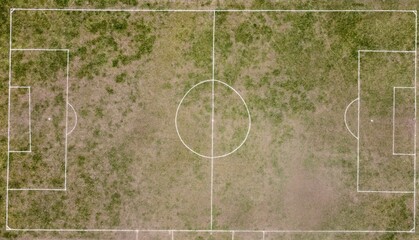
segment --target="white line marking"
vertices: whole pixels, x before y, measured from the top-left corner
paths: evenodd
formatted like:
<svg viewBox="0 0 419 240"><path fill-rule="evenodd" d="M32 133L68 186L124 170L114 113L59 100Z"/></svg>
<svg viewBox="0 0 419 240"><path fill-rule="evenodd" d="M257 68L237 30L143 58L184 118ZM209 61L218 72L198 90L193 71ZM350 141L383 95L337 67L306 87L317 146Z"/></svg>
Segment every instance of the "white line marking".
<svg viewBox="0 0 419 240"><path fill-rule="evenodd" d="M11 61L12 37L12 14L14 10L10 8L9 15L9 85L8 106L8 130L7 151L8 149L7 156L6 179L6 183L5 212L5 220L6 230L8 226L8 215L9 195L9 175L10 169L9 171L10 165L10 121L11 93L10 88L12 75L11 77L12 71Z"/></svg>
<svg viewBox="0 0 419 240"><path fill-rule="evenodd" d="M64 169L64 188L67 189L67 153L68 139L67 135L68 137L67 131L68 133L68 106L69 104L68 97L69 73L69 50L66 51L67 55L66 57L67 62L66 71L66 95L65 120L66 118L65 125L65 144Z"/></svg>
<svg viewBox="0 0 419 240"><path fill-rule="evenodd" d="M235 231L232 231L232 238L230 239L234 240L235 238Z"/></svg>
<svg viewBox="0 0 419 240"><path fill-rule="evenodd" d="M53 49L37 48L22 48L20 49L11 49L11 51L48 51L46 52L50 51L54 51L52 52L59 51L69 51L69 49Z"/></svg>
<svg viewBox="0 0 419 240"><path fill-rule="evenodd" d="M211 108L211 159L211 192L210 201L211 207L210 205L211 216L210 221L211 221L210 225L210 229L213 229L213 196L214 174L214 123L215 101L215 91L214 93L215 84L214 79L215 81L215 27L216 13L214 10L213 15L213 23L212 44L212 87Z"/></svg>
<svg viewBox="0 0 419 240"><path fill-rule="evenodd" d="M65 131L64 135L65 141L64 152L65 150L64 163L64 189L67 190L67 149L68 143L67 145L68 127L68 105L70 105L74 112L74 109L68 101L68 95L69 73L69 49L58 49L36 48L20 48L14 49L10 47L9 59L10 63L10 73L9 88L25 88L20 86L11 86L11 51L40 51L53 52L62 51L66 52L66 59L67 63L66 68L66 95L65 118ZM29 128L30 134L29 136L30 148L29 152L33 152L31 150L31 102L30 91L31 87L24 87L29 89ZM12 22L10 22L10 43L12 38L11 34L12 28ZM10 111L10 98L9 100L9 113ZM77 115L75 111L76 117L76 124L77 122ZM10 97L10 89L9 91L9 99ZM8 147L9 151L10 153L10 147ZM70 133L75 129L73 128ZM17 153L18 151L12 151ZM10 119L9 120L9 126L10 124ZM10 136L7 137L10 138ZM24 151L19 151L20 152ZM10 114L9 117L10 118Z"/></svg>
<svg viewBox="0 0 419 240"><path fill-rule="evenodd" d="M386 52L391 53L410 53L416 51L409 51L387 50L358 50L358 127L357 150L357 193L376 193L399 194L406 194L413 193L414 201L415 201L416 192L415 188L412 193L412 191L405 191L401 190L401 191L396 190L392 191L382 190L360 190L359 184L360 182L360 156L359 158L360 152L360 112L361 98L360 94L361 94L360 88L361 82L361 69L360 71L361 65L361 57L360 52L371 53L382 53ZM401 86L399 87L393 87L393 155L412 155L416 160L416 154L412 154L394 153L394 110L395 100L394 96L395 92L395 88L414 88L409 86ZM415 128L416 128L416 93L415 95ZM415 136L414 140L416 145L416 129L415 130ZM413 151L416 152L416 149ZM415 90L416 92L416 87Z"/></svg>
<svg viewBox="0 0 419 240"><path fill-rule="evenodd" d="M262 234L262 240L265 240L265 231L263 231Z"/></svg>
<svg viewBox="0 0 419 240"><path fill-rule="evenodd" d="M67 136L71 134L73 132L77 125L78 117L76 112L73 106L68 102L69 107L70 106L74 113L75 118L75 122L73 127L67 134Z"/></svg>
<svg viewBox="0 0 419 240"><path fill-rule="evenodd" d="M31 110L32 112L31 103L31 87L28 88L29 94L29 101L28 99L29 105L28 119L29 123L28 122L29 126L29 151L32 152L32 129L31 124L32 126L31 121Z"/></svg>
<svg viewBox="0 0 419 240"><path fill-rule="evenodd" d="M383 190L360 190L357 192L362 193L376 193L393 194L411 194L415 192L412 191L393 191L389 190L391 191Z"/></svg>
<svg viewBox="0 0 419 240"><path fill-rule="evenodd" d="M160 10L134 9L73 9L69 8L65 9L49 8L51 9L41 8L11 8L9 18L10 25L9 26L9 88L11 85L11 51L28 50L32 50L36 51L42 49L12 49L12 12L16 10L23 11L75 11L98 12L302 12L300 13L309 12L332 13L347 12L391 12L414 13L416 17L416 21L415 58L415 92L416 92L417 38L417 10L320 10L237 10ZM6 189L6 230L15 231L21 231L34 232L38 231L45 232L54 232L58 231L63 232L135 232L139 231L144 232L166 232L167 229L162 230L156 229L100 229L13 229L8 226L8 207L9 163L9 150L10 146L9 142L10 132L10 89L9 91L8 131L8 143ZM414 228L409 231L367 230L271 230L267 231L255 230L233 230L237 232L250 233L262 233L265 239L265 232L272 233L412 233ZM179 232L232 232L232 230L175 230ZM414 169L414 192L416 196L416 156L415 154ZM414 198L414 221L416 221L416 198ZM357 181L357 188L359 181L359 158L358 156ZM360 102L358 108L358 135L359 133L359 116ZM358 99L360 99L360 86L358 80ZM359 50L358 53L358 79L360 75L359 70ZM358 141L357 148L359 157L359 139ZM411 51L396 51L399 52L413 52ZM415 108L415 117L416 115L416 106ZM416 132L415 134L415 143L416 141ZM416 121L415 123L415 131L416 129ZM173 236L173 229L172 231L172 238Z"/></svg>
<svg viewBox="0 0 419 240"><path fill-rule="evenodd" d="M360 156L359 158L360 152L360 135L361 137L360 130L360 112L361 98L360 93L361 95L360 88L360 64L360 51L357 52L358 59L357 57L358 63L358 70L357 74L358 82L358 113L357 132L358 135L357 140L357 171L356 184L357 192L359 192L359 182L360 168L359 170L360 164Z"/></svg>
<svg viewBox="0 0 419 240"><path fill-rule="evenodd" d="M212 79L215 80L215 36L216 26L215 28L216 20L216 11L213 11L213 18L212 35Z"/></svg>
<svg viewBox="0 0 419 240"><path fill-rule="evenodd" d="M358 139L358 135L357 137L350 129L347 123L347 112L350 106L356 101L358 101L358 98L355 99L347 105L347 106L344 113L344 119L345 125L347 129L354 138Z"/></svg>
<svg viewBox="0 0 419 240"><path fill-rule="evenodd" d="M180 101L176 111L175 118L175 128L178 136L183 145L188 149L195 154L204 158L208 158L209 159L213 158L215 159L224 157L234 153L235 152L246 142L251 130L251 117L249 109L245 101L238 91L231 86L226 83L222 81L210 79L211 80L205 80L198 83L191 87L182 98ZM222 84L230 89L235 93L236 93L242 102L246 109L248 116L248 128L246 134L246 135L243 140L235 149L230 152L220 155L215 156L205 155L202 154L197 152L187 145L180 134L177 121L180 108L183 102L186 97L193 89L202 84L208 83L210 82L215 84L215 82Z"/></svg>
<svg viewBox="0 0 419 240"><path fill-rule="evenodd" d="M174 240L174 231L171 231L171 240Z"/></svg>
<svg viewBox="0 0 419 240"><path fill-rule="evenodd" d="M413 233L409 230L347 230L224 230L218 229L220 230L199 229L195 230L185 229L180 229L178 230L170 230L169 234L174 232L183 233L231 233L232 231L240 233L277 233L349 233L347 234L356 233ZM9 231L35 232L37 231L42 232L58 232L56 231L65 232L137 232L135 231L144 232L150 232L154 233L163 232L167 232L167 229L17 229L9 228Z"/></svg>
<svg viewBox="0 0 419 240"><path fill-rule="evenodd" d="M417 11L414 12L415 16L415 44L414 65L415 63L414 72L414 80L415 90L414 88L415 94L415 109L414 107L415 114L414 135L414 154L415 152L414 159L414 175L413 179L414 189L414 194L413 213L413 232L415 232L416 224L416 195L416 187L417 189L416 183L417 179L416 178L417 173L416 166L416 143L417 123L416 121L417 117L417 47L418 41L417 43L418 33L418 22Z"/></svg>
<svg viewBox="0 0 419 240"><path fill-rule="evenodd" d="M136 230L136 238L134 239L138 240L139 238L139 232L140 231Z"/></svg>
<svg viewBox="0 0 419 240"><path fill-rule="evenodd" d="M364 49L366 50L358 50L359 52L363 52L380 53L415 53L415 51L413 50L370 50Z"/></svg>
<svg viewBox="0 0 419 240"><path fill-rule="evenodd" d="M392 118L393 116L392 123L392 152L394 156L395 154L395 93L396 95L395 90L397 88L393 87L393 114Z"/></svg>
<svg viewBox="0 0 419 240"><path fill-rule="evenodd" d="M393 153L393 155L398 156L415 156L415 154L411 153L413 154L403 153Z"/></svg>
<svg viewBox="0 0 419 240"><path fill-rule="evenodd" d="M7 190L11 191L66 191L66 189L62 188L11 188Z"/></svg>
<svg viewBox="0 0 419 240"><path fill-rule="evenodd" d="M9 153L30 153L32 152L28 150L22 151L10 150Z"/></svg>
<svg viewBox="0 0 419 240"><path fill-rule="evenodd" d="M411 13L415 13L417 10L411 10L407 9L403 10L352 10L348 9L336 10L318 9L314 10L290 9L286 10L282 10L276 9L278 10L262 9L258 10L244 9L243 10L237 9L98 9L90 8L92 9L80 8L64 8L66 9L58 8L14 8L14 10L19 11L74 11L97 12L215 12L257 12L255 13L262 12L311 12L318 13L316 12L324 13L355 12L390 12Z"/></svg>

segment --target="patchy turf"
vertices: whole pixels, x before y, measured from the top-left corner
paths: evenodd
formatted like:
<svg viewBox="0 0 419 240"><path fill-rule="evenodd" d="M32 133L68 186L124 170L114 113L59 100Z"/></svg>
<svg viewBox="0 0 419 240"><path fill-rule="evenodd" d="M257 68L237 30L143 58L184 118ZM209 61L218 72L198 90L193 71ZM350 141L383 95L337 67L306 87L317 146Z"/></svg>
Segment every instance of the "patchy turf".
<svg viewBox="0 0 419 240"><path fill-rule="evenodd" d="M343 115L348 104L358 96L358 49L414 49L415 17L414 13L307 13L265 13L217 12L213 46L213 12L40 12L14 11L12 48L45 48L70 49L68 100L75 112L66 103L66 52L12 52L12 85L31 86L31 109L26 88L11 90L10 143L16 150L28 149L29 128L27 120L31 112L32 153L10 153L10 188L59 188L66 187L67 191L9 191L9 228L79 229L168 229L161 232L83 233L29 233L5 232L4 237L63 239L171 239L171 229L210 229L213 206L213 229L220 230L325 230L410 230L413 226L413 199L411 194L381 194L357 193L357 141L346 129ZM357 101L348 110L348 125L360 139L360 190L413 190L413 156L392 156L393 86L413 85L413 54L390 54L362 53L361 76L361 129L357 131ZM400 151L410 151L413 147L414 111L413 92L400 91L394 103L401 107L393 112L400 123L394 131ZM266 232L265 239L357 239L411 237L406 235L283 234ZM232 239L232 232L206 233L173 232L174 239ZM255 1L251 4L218 3L225 8L281 8L281 5ZM263 234L236 232L233 239L262 239ZM198 6L186 5L187 8L212 8L211 3L203 2ZM67 186L64 185L64 155L67 154ZM188 150L179 139L178 133L187 146L205 157L201 157ZM143 8L159 8L158 4L144 3ZM212 160L208 156L230 155ZM391 3L383 3L382 8L392 8ZM314 8L303 3L294 7ZM337 9L333 4L317 6ZM249 116L251 120L251 129L248 136ZM349 8L366 8L361 4ZM57 6L68 6L63 0ZM398 7L413 8L401 3ZM111 6L105 0L102 7ZM116 1L114 7L125 4ZM379 8L372 2L370 8ZM213 79L226 83L207 81Z"/></svg>

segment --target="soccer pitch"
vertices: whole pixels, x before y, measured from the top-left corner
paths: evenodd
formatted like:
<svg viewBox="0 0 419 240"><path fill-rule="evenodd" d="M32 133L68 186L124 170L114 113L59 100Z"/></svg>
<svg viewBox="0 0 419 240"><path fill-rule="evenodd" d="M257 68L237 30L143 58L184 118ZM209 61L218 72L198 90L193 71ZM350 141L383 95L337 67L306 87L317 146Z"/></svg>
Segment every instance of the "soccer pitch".
<svg viewBox="0 0 419 240"><path fill-rule="evenodd" d="M93 238L99 234L104 238L141 239L242 239L324 238L341 234L345 236L380 234L416 234L416 97L417 49L417 11L413 10L219 10L68 9L11 8L10 25L7 166L5 205L6 230L12 232L74 238Z"/></svg>

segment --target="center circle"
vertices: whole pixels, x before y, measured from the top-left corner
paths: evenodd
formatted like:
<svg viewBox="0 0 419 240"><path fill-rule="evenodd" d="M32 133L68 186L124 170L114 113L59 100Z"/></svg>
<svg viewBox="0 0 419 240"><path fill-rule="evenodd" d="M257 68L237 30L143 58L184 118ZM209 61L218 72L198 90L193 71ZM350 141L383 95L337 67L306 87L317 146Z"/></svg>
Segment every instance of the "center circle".
<svg viewBox="0 0 419 240"><path fill-rule="evenodd" d="M182 98L177 108L175 118L175 123L176 131L180 140L185 147L192 152L202 157L211 159L225 157L237 151L246 141L250 132L251 126L251 119L250 112L246 103L242 96L233 87L222 81L210 79L198 83L192 86L185 94Z"/></svg>

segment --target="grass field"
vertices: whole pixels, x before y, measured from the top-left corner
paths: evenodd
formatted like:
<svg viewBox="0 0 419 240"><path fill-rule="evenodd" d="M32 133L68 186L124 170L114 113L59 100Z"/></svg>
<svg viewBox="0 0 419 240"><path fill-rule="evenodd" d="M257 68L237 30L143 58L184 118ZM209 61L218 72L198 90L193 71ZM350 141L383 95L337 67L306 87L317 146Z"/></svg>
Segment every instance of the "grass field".
<svg viewBox="0 0 419 240"><path fill-rule="evenodd" d="M11 70L4 82L11 81L3 90L9 93L5 109L6 125L5 188L2 198L6 205L4 238L33 239L245 239L416 239L416 69L417 19L416 6L408 2L397 5L380 5L372 0L369 4L313 5L304 0L300 5L263 4L257 1L252 6L205 2L198 6L191 4L134 4L131 9L210 9L205 11L60 11L15 9L5 19L10 22L10 53L5 66ZM367 11L224 11L219 9L361 9ZM121 8L132 3L117 2L95 6L100 9ZM87 7L80 2L59 3L59 7ZM374 12L369 10L401 8L414 10ZM21 3L10 7L53 7Z"/></svg>

